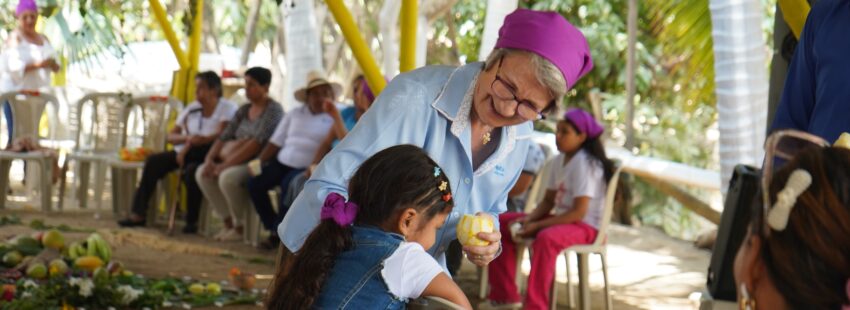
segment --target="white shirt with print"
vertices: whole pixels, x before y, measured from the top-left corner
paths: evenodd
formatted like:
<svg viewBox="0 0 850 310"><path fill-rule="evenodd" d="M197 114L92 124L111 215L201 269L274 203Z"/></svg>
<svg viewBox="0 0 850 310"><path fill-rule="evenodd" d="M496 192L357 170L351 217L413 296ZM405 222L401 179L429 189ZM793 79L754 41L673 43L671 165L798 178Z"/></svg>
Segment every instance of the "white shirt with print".
<svg viewBox="0 0 850 310"><path fill-rule="evenodd" d="M570 161L564 164L565 154L560 154L553 159L552 169L547 184L547 189L556 191L555 202L556 214L561 215L574 209L574 199L578 197L590 197L588 209L582 221L598 229L601 223L607 184L604 179L604 170L601 162L591 156L582 149L577 152Z"/></svg>

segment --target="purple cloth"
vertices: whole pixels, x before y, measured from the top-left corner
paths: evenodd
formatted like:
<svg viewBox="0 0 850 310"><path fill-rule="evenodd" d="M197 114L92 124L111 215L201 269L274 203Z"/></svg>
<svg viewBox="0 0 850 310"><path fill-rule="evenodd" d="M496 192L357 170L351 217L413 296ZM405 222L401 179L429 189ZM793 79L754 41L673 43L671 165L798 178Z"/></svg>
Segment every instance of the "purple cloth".
<svg viewBox="0 0 850 310"><path fill-rule="evenodd" d="M337 193L330 193L327 197L321 209L320 218L321 220L332 219L340 226L348 226L353 223L358 211L358 206L354 203L350 202L346 202L344 197Z"/></svg>
<svg viewBox="0 0 850 310"><path fill-rule="evenodd" d="M590 138L598 138L604 131L604 129L590 113L578 108L574 108L566 112L563 119L571 121L580 133L585 133Z"/></svg>
<svg viewBox="0 0 850 310"><path fill-rule="evenodd" d="M15 14L16 17L19 16L25 12L30 11L37 12L38 10L35 0L20 0L17 6Z"/></svg>
<svg viewBox="0 0 850 310"><path fill-rule="evenodd" d="M364 77L361 81L361 90L366 98L371 102L369 103L374 102L375 96L368 84L365 78Z"/></svg>
<svg viewBox="0 0 850 310"><path fill-rule="evenodd" d="M557 12L519 9L506 16L503 24L499 32L499 37L494 48L511 48L529 51L539 55L553 63L561 72L566 80L568 90L572 88L576 82L593 68L593 64L587 41L582 33Z"/></svg>

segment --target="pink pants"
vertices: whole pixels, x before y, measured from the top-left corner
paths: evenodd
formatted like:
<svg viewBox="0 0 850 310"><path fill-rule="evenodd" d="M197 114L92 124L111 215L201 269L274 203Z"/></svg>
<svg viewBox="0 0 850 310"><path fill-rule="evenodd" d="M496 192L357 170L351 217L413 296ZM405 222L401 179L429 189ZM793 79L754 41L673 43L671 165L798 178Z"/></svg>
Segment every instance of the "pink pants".
<svg viewBox="0 0 850 310"><path fill-rule="evenodd" d="M576 244L588 244L593 242L597 234L597 229L583 222L576 223L556 225L540 230L537 234L532 244L531 270L528 280L527 296L524 305L525 309L548 309L550 289L555 275L557 258L561 251ZM526 214L513 211L499 215L503 251L500 256L490 263L488 268L490 289L488 300L498 302L513 303L522 300L515 283L517 247L511 238L509 226L515 220Z"/></svg>

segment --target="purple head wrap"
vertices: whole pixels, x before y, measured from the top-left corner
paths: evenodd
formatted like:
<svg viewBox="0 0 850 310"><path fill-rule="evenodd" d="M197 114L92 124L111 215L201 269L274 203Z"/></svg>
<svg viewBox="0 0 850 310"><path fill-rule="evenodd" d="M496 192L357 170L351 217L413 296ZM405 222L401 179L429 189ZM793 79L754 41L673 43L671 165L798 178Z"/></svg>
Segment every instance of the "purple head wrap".
<svg viewBox="0 0 850 310"><path fill-rule="evenodd" d="M499 31L499 37L494 48L511 48L524 50L532 52L546 59L555 65L561 72L566 80L567 89L572 88L576 82L593 68L593 64L587 41L582 33L557 12L518 9L512 13L506 16L503 24Z"/></svg>
<svg viewBox="0 0 850 310"><path fill-rule="evenodd" d="M35 2L35 0L20 0L16 8L15 15L16 17L19 16L25 12L30 11L38 12L38 8Z"/></svg>
<svg viewBox="0 0 850 310"><path fill-rule="evenodd" d="M579 132L584 133L590 138L598 138L604 131L604 129L590 113L578 108L574 108L566 112L564 116L564 120L568 120L574 124Z"/></svg>
<svg viewBox="0 0 850 310"><path fill-rule="evenodd" d="M358 206L354 203L350 202L346 202L344 197L337 193L330 193L327 197L321 209L320 218L322 220L331 219L339 225L344 227L351 225L356 217L358 210Z"/></svg>

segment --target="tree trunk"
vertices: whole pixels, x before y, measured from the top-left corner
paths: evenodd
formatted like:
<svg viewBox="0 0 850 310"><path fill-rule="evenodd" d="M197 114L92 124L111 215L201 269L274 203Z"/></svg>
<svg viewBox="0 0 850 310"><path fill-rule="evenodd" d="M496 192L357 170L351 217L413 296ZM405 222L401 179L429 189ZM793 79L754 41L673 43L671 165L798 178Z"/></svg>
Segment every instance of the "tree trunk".
<svg viewBox="0 0 850 310"><path fill-rule="evenodd" d="M218 33L215 18L215 14L212 6L209 0L204 2L204 21L206 24L204 28L204 41L205 45L204 52L210 52L215 53L220 55L221 53L220 46L218 38Z"/></svg>
<svg viewBox="0 0 850 310"><path fill-rule="evenodd" d="M322 51L319 28L316 22L312 0L295 0L292 7L283 8L284 22L287 74L287 80L285 94L282 101L285 107L292 107L296 105L296 101L293 95L294 90L302 87L307 83L306 79L308 72L315 70L322 71Z"/></svg>
<svg viewBox="0 0 850 310"><path fill-rule="evenodd" d="M625 102L626 106L626 135L625 148L631 151L635 145L634 116L634 100L636 92L635 79L635 75L636 57L635 53L636 49L637 11L637 0L628 0L628 6L627 25L628 43L627 47L626 90Z"/></svg>
<svg viewBox="0 0 850 310"><path fill-rule="evenodd" d="M478 60L483 61L492 51L498 37L498 32L503 23L505 16L517 9L517 0L488 0L485 19L484 30L482 35L478 58Z"/></svg>
<svg viewBox="0 0 850 310"><path fill-rule="evenodd" d="M254 45L254 39L257 25L260 13L260 9L262 5L262 0L254 0L250 11L248 17L245 34L245 38L243 43L240 60L240 66L245 67L247 64L249 55Z"/></svg>
<svg viewBox="0 0 850 310"><path fill-rule="evenodd" d="M720 141L719 145L721 172L721 190L725 193L735 165L744 164L759 166L764 156L762 148L765 136L767 110L768 86L765 46L762 29L762 3L758 1L711 0L710 4L715 61L715 74Z"/></svg>

